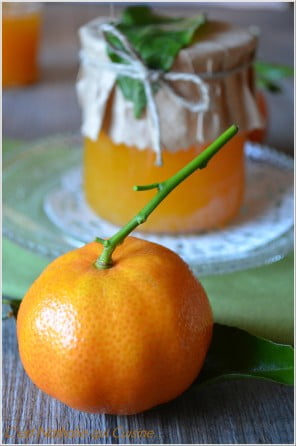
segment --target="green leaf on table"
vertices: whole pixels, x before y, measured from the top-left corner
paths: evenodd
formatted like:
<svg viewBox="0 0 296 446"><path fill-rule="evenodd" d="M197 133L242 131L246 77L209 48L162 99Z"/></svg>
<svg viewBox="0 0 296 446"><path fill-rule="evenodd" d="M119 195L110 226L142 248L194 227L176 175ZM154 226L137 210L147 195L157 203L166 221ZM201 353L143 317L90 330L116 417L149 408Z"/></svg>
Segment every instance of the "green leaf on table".
<svg viewBox="0 0 296 446"><path fill-rule="evenodd" d="M125 35L133 47L147 66L151 69L167 71L171 68L179 51L190 44L196 36L196 32L206 21L205 16L200 14L187 18L176 18L157 15L148 7L143 5L141 6L131 6L125 9L116 28ZM125 98L133 103L135 117L139 118L145 108L147 102L144 88L141 81L124 76L118 76L117 82ZM124 50L119 40L107 32L107 40L120 50ZM117 55L109 47L108 55L111 60L118 63L128 63ZM158 88L156 81L152 86L154 95Z"/></svg>
<svg viewBox="0 0 296 446"><path fill-rule="evenodd" d="M9 305L11 309L11 312L4 316L3 320L7 319L12 316L17 317L17 315L19 308L22 299L6 297L3 297L2 300L2 304L5 305Z"/></svg>
<svg viewBox="0 0 296 446"><path fill-rule="evenodd" d="M256 83L258 87L267 90L271 92L280 92L281 88L279 84L279 81L286 77L291 77L294 73L294 69L290 66L286 66L259 61L256 61L255 63Z"/></svg>
<svg viewBox="0 0 296 446"><path fill-rule="evenodd" d="M294 350L290 345L278 344L266 339L255 336L243 330L233 327L226 326L218 324L214 324L213 336L209 350L202 370L195 383L197 385L212 381L223 380L249 378L259 378L269 380L288 385L293 385L294 381Z"/></svg>

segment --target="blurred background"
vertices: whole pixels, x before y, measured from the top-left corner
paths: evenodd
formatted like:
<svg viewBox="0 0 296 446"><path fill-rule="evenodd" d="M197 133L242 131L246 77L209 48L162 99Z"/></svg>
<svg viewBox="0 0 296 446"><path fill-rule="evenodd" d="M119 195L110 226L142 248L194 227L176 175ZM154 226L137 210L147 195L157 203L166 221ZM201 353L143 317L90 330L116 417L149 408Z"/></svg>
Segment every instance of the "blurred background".
<svg viewBox="0 0 296 446"><path fill-rule="evenodd" d="M54 2L41 4L42 8L41 32L39 52L39 82L23 87L3 88L3 138L29 140L57 133L79 132L81 118L75 90L75 84L79 63L79 51L78 28L90 20L98 16L117 16L128 3L101 3L91 2L65 3ZM293 66L293 3L281 3L225 2L165 3L152 3L159 11L179 15L195 13L199 10L205 11L211 18L229 21L239 25L256 27L260 33L258 58L263 61ZM269 123L265 142L287 153L293 153L293 106L294 92L293 77L281 80L281 93L266 93L269 117Z"/></svg>

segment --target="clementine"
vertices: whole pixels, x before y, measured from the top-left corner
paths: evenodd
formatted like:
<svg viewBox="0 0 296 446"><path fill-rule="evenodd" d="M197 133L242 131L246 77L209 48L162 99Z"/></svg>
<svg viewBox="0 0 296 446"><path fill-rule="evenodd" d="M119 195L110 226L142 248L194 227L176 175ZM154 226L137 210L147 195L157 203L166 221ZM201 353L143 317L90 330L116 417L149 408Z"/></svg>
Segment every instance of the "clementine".
<svg viewBox="0 0 296 446"><path fill-rule="evenodd" d="M213 322L211 309L204 290L182 259L170 250L159 245L129 236L114 252L112 268L98 269L93 264L104 248L99 243L93 242L63 255L52 262L31 287L22 301L17 320L17 331L20 355L25 370L34 383L45 392L73 408L89 412L97 412L113 414L135 414L177 397L195 380L203 364L211 338Z"/></svg>
<svg viewBox="0 0 296 446"><path fill-rule="evenodd" d="M26 371L36 385L49 394L74 408L86 411L114 414L131 414L140 412L175 398L193 382L202 367L211 338L213 323L212 313L205 291L180 257L168 249L156 244L128 236L136 227L142 224L171 191L198 169L205 168L211 159L238 131L238 126L232 125L193 160L165 181L134 187L139 191L157 189L156 195L123 227L106 241L97 237L97 241L63 255L50 264L33 284L21 303L17 320L17 328L20 356Z"/></svg>

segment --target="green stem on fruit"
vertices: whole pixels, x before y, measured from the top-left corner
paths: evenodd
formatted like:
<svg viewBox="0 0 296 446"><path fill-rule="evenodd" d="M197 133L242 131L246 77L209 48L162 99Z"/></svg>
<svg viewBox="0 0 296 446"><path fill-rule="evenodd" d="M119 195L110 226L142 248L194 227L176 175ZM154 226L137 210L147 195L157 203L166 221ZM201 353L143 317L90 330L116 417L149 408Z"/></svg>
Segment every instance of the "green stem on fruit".
<svg viewBox="0 0 296 446"><path fill-rule="evenodd" d="M238 132L238 128L236 125L232 125L211 144L189 163L170 178L164 181L144 186L134 186L134 190L141 191L153 189L157 189L157 193L140 211L137 215L132 218L129 222L110 238L105 240L97 237L96 241L100 243L104 246L103 252L96 261L94 265L99 269L109 269L112 265L112 255L117 246L122 243L127 236L138 226L146 221L149 216L153 211L163 200L169 193L188 177L198 169L205 168L212 157Z"/></svg>

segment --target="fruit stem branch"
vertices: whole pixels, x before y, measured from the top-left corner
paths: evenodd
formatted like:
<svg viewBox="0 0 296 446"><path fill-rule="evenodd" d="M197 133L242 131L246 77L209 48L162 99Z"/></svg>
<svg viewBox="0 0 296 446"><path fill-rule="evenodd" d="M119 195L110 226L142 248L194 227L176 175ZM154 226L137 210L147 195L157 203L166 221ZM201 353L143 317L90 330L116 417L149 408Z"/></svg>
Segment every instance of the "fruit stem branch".
<svg viewBox="0 0 296 446"><path fill-rule="evenodd" d="M158 182L159 183L154 183L147 185L137 185L133 186L133 190L138 191L144 191L154 189L159 189L160 183Z"/></svg>
<svg viewBox="0 0 296 446"><path fill-rule="evenodd" d="M236 125L232 125L195 158L184 167L171 177L165 181L144 186L134 186L134 190L142 191L144 190L157 189L157 193L129 222L110 238L105 240L99 238L95 239L104 246L103 252L95 262L95 266L100 269L106 269L112 267L112 255L117 246L122 243L127 236L138 226L146 221L149 216L158 205L163 201L165 197L183 181L198 169L205 168L212 157L238 132L238 128Z"/></svg>

